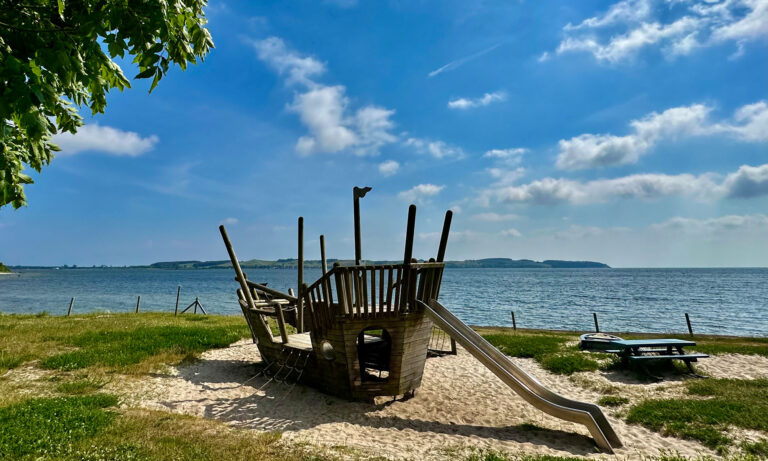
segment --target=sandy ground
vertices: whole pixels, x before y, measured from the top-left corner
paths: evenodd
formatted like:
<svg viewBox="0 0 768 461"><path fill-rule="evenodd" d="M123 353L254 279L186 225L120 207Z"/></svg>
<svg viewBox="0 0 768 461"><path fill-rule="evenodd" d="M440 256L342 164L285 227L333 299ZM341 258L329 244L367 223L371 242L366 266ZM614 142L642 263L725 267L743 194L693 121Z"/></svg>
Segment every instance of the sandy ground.
<svg viewBox="0 0 768 461"><path fill-rule="evenodd" d="M407 400L378 399L375 404L351 402L328 396L308 387L278 383L258 374L261 365L257 349L250 341L241 341L228 348L206 352L194 365L171 369L167 374L157 374L136 384L128 404L222 420L237 427L268 431L282 431L285 439L317 445L350 447L356 451L396 459L442 459L462 456L472 449L491 449L516 454L575 455L593 457L601 456L585 428L546 415L526 403L462 348L457 355L427 360L422 386L414 398ZM516 359L517 363L553 390L568 397L594 402L607 391L627 396L634 402L647 397L674 397L682 394L680 381L666 381L651 384L636 382L630 375L616 372L580 373L570 377L547 373L532 360ZM630 426L619 418L625 407L604 410L625 445L616 452L620 459L633 459L673 452L688 456L715 454L697 443L662 436L638 426ZM768 359L764 357L730 355L709 358L701 362L701 369L715 377L735 377L749 379L768 376Z"/></svg>

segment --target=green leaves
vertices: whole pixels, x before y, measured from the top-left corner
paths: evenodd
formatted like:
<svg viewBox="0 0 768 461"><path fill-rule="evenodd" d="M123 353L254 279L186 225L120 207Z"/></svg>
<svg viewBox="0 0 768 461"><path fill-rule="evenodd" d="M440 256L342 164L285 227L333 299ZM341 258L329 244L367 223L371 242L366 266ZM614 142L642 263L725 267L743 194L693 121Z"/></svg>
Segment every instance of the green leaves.
<svg viewBox="0 0 768 461"><path fill-rule="evenodd" d="M130 88L130 82L113 59L130 54L138 68L137 80L152 78L150 93L174 63L184 70L188 64L202 60L214 45L209 32L205 29L204 0L148 0L137 2L110 0L81 0L77 2L41 0L24 0L0 8L0 20L4 25L0 30L0 152L0 207L11 203L16 208L27 204L22 185L31 183L32 179L21 173L27 167L38 171L50 162L58 148L50 139L59 132L75 133L82 122L75 106L88 106L93 114L105 111L108 90Z"/></svg>

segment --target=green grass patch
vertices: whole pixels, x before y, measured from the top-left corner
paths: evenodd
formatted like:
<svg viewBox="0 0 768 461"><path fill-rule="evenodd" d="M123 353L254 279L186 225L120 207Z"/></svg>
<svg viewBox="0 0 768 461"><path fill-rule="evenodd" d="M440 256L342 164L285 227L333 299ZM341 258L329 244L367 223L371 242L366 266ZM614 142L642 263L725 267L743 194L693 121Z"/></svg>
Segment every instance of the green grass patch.
<svg viewBox="0 0 768 461"><path fill-rule="evenodd" d="M482 336L488 341L506 355L514 357L533 358L558 352L568 339L558 336L532 335L498 334L488 334Z"/></svg>
<svg viewBox="0 0 768 461"><path fill-rule="evenodd" d="M746 429L768 431L768 380L707 379L690 381L686 385L688 394L707 398L701 399L648 400L631 407L626 417L628 422L640 424L650 429L683 438L697 440L709 447L720 451L733 442L725 432L730 425Z"/></svg>
<svg viewBox="0 0 768 461"><path fill-rule="evenodd" d="M65 370L80 369L95 365L122 368L139 363L147 358L164 352L182 356L192 355L203 352L209 349L226 347L242 337L236 332L224 327L180 326L158 326L156 327L142 327L125 331L111 331L89 332L69 340L69 345L78 346L78 350L55 355L45 359L41 363L42 368Z"/></svg>
<svg viewBox="0 0 768 461"><path fill-rule="evenodd" d="M586 371L594 371L600 368L600 364L582 352L563 352L559 353L545 355L535 357L545 370L555 373L569 375L575 372Z"/></svg>
<svg viewBox="0 0 768 461"><path fill-rule="evenodd" d="M79 395L91 393L104 387L107 382L98 378L85 377L71 381L61 382L56 387L56 391L61 393L73 395Z"/></svg>
<svg viewBox="0 0 768 461"><path fill-rule="evenodd" d="M753 442L746 441L741 443L740 446L741 450L746 454L760 457L764 459L768 459L768 440L764 439L759 441Z"/></svg>
<svg viewBox="0 0 768 461"><path fill-rule="evenodd" d="M565 335L554 335L550 336L539 334L486 334L482 336L506 355L514 357L533 358L547 370L554 373L570 375L575 372L584 371L594 371L602 367L596 359L605 358L605 354L596 355L582 352L575 348L565 347L570 338Z"/></svg>
<svg viewBox="0 0 768 461"><path fill-rule="evenodd" d="M83 439L95 436L110 424L114 418L115 413L106 409L116 405L118 401L117 396L101 394L89 396L58 398L44 398L34 399L0 408L0 459L18 459L31 455L55 458L67 453L73 443Z"/></svg>
<svg viewBox="0 0 768 461"><path fill-rule="evenodd" d="M66 316L0 314L0 352L10 364L17 363L20 357L23 361L43 360L52 356L73 351L75 341L87 334L112 334L118 332L129 334L139 329L167 327L188 328L222 328L241 338L251 337L242 315L234 316L209 315L205 316L175 316L171 313L147 313L116 314L100 313ZM170 359L178 360L184 356L161 357L156 360ZM133 366L133 371L142 371L141 367Z"/></svg>
<svg viewBox="0 0 768 461"><path fill-rule="evenodd" d="M19 355L14 355L4 351L0 350L0 374L6 371L17 367L26 360L24 357Z"/></svg>
<svg viewBox="0 0 768 461"><path fill-rule="evenodd" d="M629 399L625 397L609 395L606 395L598 399L597 403L602 406L607 406L611 407L620 406L629 403Z"/></svg>

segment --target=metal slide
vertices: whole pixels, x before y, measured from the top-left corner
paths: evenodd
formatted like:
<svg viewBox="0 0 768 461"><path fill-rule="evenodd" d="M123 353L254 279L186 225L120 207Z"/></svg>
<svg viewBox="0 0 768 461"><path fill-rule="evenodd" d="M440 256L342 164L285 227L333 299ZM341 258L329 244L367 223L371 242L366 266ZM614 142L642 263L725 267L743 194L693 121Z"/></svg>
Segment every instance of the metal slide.
<svg viewBox="0 0 768 461"><path fill-rule="evenodd" d="M529 403L544 412L557 418L581 424L587 427L597 445L606 452L613 453L613 449L621 447L622 443L601 410L598 405L568 399L549 390L538 381L515 364L511 360L435 300L430 300L428 305L419 301L434 323L460 344L471 354Z"/></svg>

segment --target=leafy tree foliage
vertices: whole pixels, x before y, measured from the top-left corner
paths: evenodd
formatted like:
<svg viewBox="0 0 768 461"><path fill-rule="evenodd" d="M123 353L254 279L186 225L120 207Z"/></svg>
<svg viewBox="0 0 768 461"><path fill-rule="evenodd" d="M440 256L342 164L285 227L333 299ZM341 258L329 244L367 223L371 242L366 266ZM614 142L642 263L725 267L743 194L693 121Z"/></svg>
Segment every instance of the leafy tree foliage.
<svg viewBox="0 0 768 461"><path fill-rule="evenodd" d="M39 171L53 159L53 152L60 150L50 139L58 132L75 133L82 122L76 107L88 106L93 114L104 112L107 92L114 88L122 90L131 84L113 58L131 56L138 69L137 79L152 79L150 93L174 63L184 70L187 65L203 59L213 45L203 10L207 0L0 0L0 207L11 203L15 209L26 204L23 186L33 180L22 172L27 166Z"/></svg>

